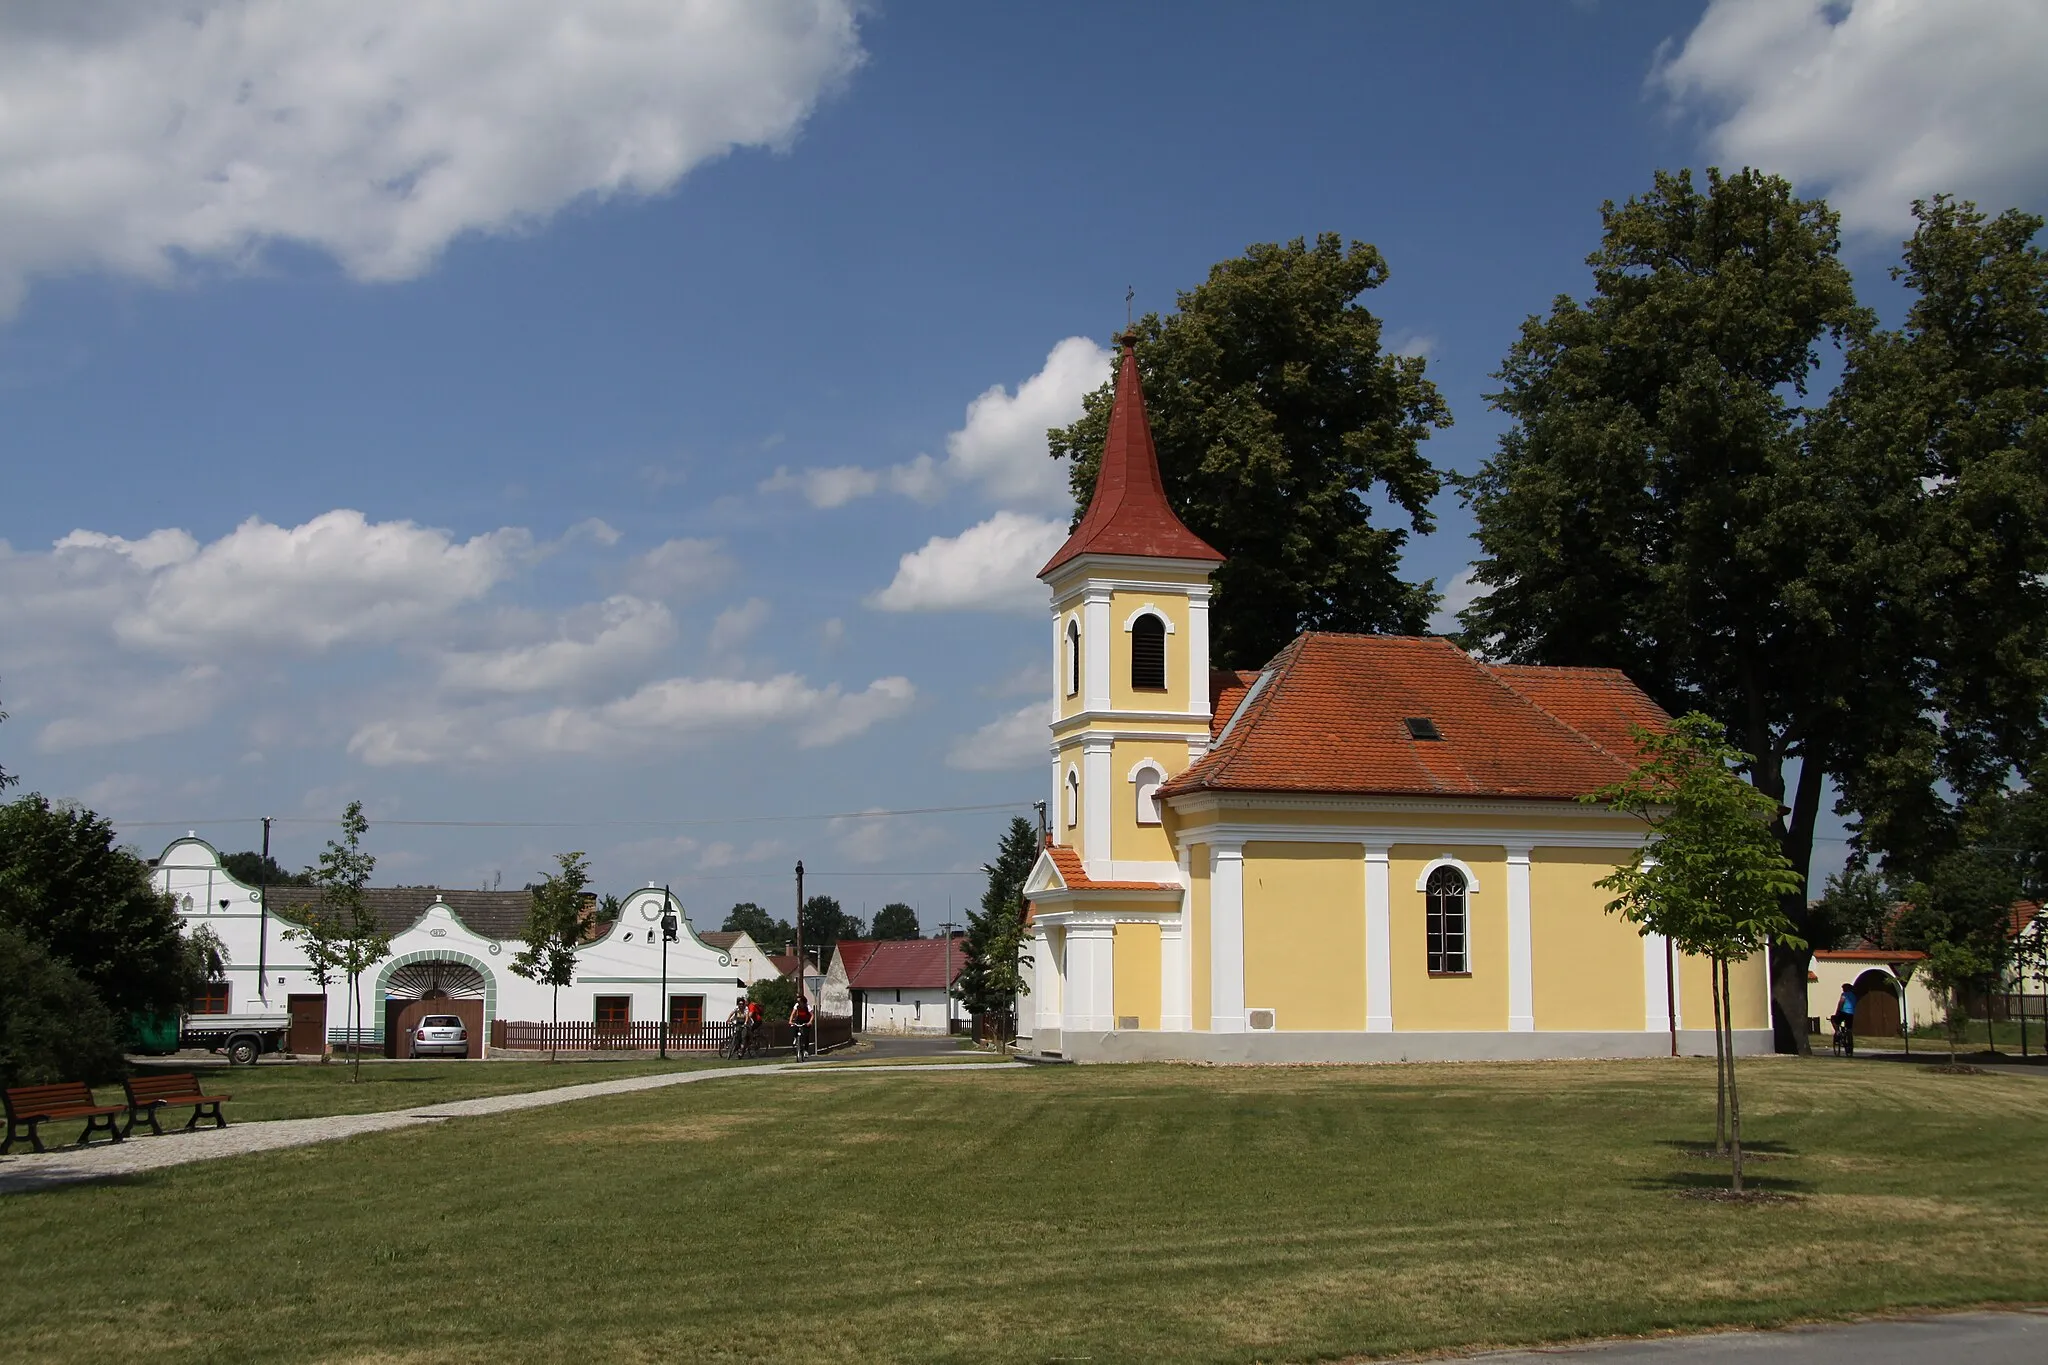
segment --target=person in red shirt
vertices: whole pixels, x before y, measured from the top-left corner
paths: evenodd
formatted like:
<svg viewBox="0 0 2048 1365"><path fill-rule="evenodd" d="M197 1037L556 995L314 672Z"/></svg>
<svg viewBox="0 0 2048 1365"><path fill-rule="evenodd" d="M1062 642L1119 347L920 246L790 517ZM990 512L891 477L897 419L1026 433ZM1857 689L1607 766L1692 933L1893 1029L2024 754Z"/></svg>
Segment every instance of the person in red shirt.
<svg viewBox="0 0 2048 1365"><path fill-rule="evenodd" d="M807 1036L812 1019L812 1011L804 994L801 989L788 1019L793 1033L797 1059L802 1060L807 1050L814 1051Z"/></svg>

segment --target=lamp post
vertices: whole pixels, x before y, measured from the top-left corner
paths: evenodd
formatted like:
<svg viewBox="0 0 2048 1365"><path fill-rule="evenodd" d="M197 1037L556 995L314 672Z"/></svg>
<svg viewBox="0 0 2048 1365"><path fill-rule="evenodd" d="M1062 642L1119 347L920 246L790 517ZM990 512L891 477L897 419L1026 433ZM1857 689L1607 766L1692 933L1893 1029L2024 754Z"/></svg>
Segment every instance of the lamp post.
<svg viewBox="0 0 2048 1365"><path fill-rule="evenodd" d="M804 885L805 871L803 862L799 860L795 866L796 892L795 945L795 962L794 967L799 1000L803 1000L805 989L805 965L802 918L804 907ZM794 1039L796 1061L802 1061L802 1041L799 1032Z"/></svg>
<svg viewBox="0 0 2048 1365"><path fill-rule="evenodd" d="M661 953L660 1042L660 1056L664 1061L668 1059L667 1042L672 1022L672 1011L668 990L667 963L668 945L677 938L678 919L673 909L668 887L665 883L663 890L663 905L660 919L661 935Z"/></svg>

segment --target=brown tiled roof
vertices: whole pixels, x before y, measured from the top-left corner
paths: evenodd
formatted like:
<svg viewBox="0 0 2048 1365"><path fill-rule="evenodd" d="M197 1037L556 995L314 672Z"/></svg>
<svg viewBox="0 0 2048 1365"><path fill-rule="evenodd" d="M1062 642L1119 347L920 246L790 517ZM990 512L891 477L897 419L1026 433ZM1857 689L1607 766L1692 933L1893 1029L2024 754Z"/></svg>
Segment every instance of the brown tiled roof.
<svg viewBox="0 0 2048 1365"><path fill-rule="evenodd" d="M1926 960L1927 954L1916 950L1892 950L1869 948L1815 950L1812 956L1815 960L1827 961L1897 963Z"/></svg>
<svg viewBox="0 0 2048 1365"><path fill-rule="evenodd" d="M364 888L365 900L385 932L398 932L410 927L438 900L446 902L463 923L481 936L497 940L522 939L534 898L528 890L486 891L416 887ZM301 922L320 903L322 892L318 887L270 886L266 893L269 911Z"/></svg>
<svg viewBox="0 0 2048 1365"><path fill-rule="evenodd" d="M861 989L918 988L944 988L957 978L965 963L966 955L962 936L954 935L950 947L946 938L883 941L875 943L856 974L849 978L849 987ZM951 975L946 970L950 957Z"/></svg>
<svg viewBox="0 0 2048 1365"><path fill-rule="evenodd" d="M740 931L701 931L696 934L697 938L705 944L716 948L723 952L729 952L742 935Z"/></svg>
<svg viewBox="0 0 2048 1365"><path fill-rule="evenodd" d="M1090 878L1079 855L1071 846L1055 845L1046 849L1069 890L1138 890L1181 889L1177 884L1148 881L1098 881Z"/></svg>
<svg viewBox="0 0 2048 1365"><path fill-rule="evenodd" d="M1211 739L1219 735L1259 674L1257 670L1232 670L1218 669L1211 671L1210 679Z"/></svg>
<svg viewBox="0 0 2048 1365"><path fill-rule="evenodd" d="M1299 637L1276 657L1207 756L1161 788L1166 797L1204 790L1480 796L1571 799L1626 777L1634 762L1627 736L1629 721L1659 729L1669 718L1616 670L1556 668L1529 670L1485 665L1442 638L1309 633ZM1432 721L1441 739L1415 739L1405 722L1411 717Z"/></svg>
<svg viewBox="0 0 2048 1365"><path fill-rule="evenodd" d="M1174 512L1165 495L1145 408L1135 349L1135 334L1122 336L1122 354L1103 455L1091 500L1082 518L1061 548L1040 571L1040 578L1082 554L1099 554L1221 562L1225 557L1189 530Z"/></svg>
<svg viewBox="0 0 2048 1365"><path fill-rule="evenodd" d="M850 981L881 941L877 940L838 940L834 947L841 959L846 977Z"/></svg>
<svg viewBox="0 0 2048 1365"><path fill-rule="evenodd" d="M2018 937L2040 912L2041 906L2035 902L2022 900L2014 902L2010 909L2009 927L2008 932L2011 937Z"/></svg>

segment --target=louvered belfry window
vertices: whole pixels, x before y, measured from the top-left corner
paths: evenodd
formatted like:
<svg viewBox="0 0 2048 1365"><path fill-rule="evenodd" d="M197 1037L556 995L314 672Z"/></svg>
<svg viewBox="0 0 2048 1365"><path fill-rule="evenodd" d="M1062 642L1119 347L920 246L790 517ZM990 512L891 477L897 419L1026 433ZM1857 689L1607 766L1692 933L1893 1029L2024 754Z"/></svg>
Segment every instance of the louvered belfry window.
<svg viewBox="0 0 2048 1365"><path fill-rule="evenodd" d="M1465 877L1454 867L1440 867L1429 876L1425 889L1427 908L1427 970L1432 974L1464 974L1469 972L1467 886Z"/></svg>
<svg viewBox="0 0 2048 1365"><path fill-rule="evenodd" d="M1134 690L1164 690L1166 686L1166 640L1165 623L1160 617L1147 613L1133 623L1131 632L1132 668L1131 685Z"/></svg>

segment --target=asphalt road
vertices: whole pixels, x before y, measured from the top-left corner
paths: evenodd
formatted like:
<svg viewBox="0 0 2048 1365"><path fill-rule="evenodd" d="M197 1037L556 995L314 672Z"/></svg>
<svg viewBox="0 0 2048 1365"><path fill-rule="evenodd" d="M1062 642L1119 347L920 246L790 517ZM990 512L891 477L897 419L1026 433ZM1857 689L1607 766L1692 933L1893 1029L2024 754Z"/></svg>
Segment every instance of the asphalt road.
<svg viewBox="0 0 2048 1365"><path fill-rule="evenodd" d="M1848 1324L1818 1325L1771 1332L1741 1332L1488 1354L1464 1359L1491 1365L1552 1365L1560 1360L1582 1361L1589 1365L1818 1365L2037 1365L2048 1360L2048 1308L2009 1312L1979 1312Z"/></svg>

